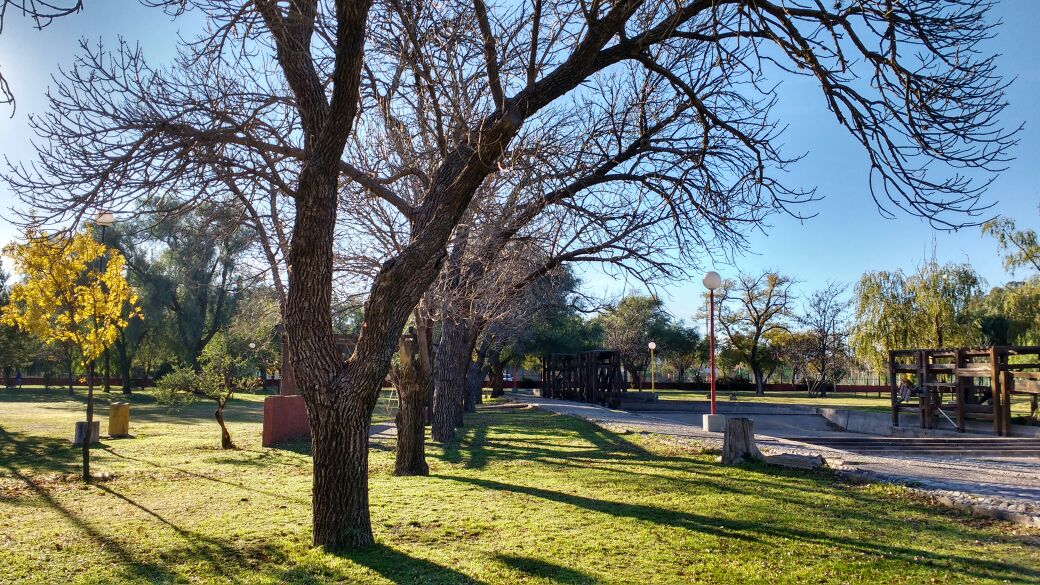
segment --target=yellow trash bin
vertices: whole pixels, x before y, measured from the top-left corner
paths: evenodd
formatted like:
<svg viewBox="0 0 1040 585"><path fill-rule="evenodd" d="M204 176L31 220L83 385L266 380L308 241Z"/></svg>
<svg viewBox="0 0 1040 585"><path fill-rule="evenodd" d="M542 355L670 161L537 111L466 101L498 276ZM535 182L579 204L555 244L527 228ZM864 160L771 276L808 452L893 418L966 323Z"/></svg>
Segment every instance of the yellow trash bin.
<svg viewBox="0 0 1040 585"><path fill-rule="evenodd" d="M129 403L123 402L115 402L110 404L109 421L109 429L108 434L112 437L124 437L129 436L129 424L130 412Z"/></svg>

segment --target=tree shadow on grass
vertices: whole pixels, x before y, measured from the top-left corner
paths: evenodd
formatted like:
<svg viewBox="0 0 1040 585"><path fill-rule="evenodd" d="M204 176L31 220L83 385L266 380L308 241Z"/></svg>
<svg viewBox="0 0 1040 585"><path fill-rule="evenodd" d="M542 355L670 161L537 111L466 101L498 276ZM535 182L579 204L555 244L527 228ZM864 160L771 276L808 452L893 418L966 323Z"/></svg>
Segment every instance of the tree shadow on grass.
<svg viewBox="0 0 1040 585"><path fill-rule="evenodd" d="M866 537L858 538L804 530L776 522L764 522L706 516L647 505L608 501L529 486L522 486L475 478L441 475L445 479L467 483L491 490L510 492L532 496L622 518L629 518L715 536L749 542L762 542L764 537L783 539L828 547L838 547L858 553L879 554L915 565L931 561L939 561L955 566L950 568L953 572L978 578L1040 583L1040 569L1012 564L995 559L977 558L881 543ZM897 529L894 521L876 518L875 526ZM952 536L948 530L939 530L946 539Z"/></svg>
<svg viewBox="0 0 1040 585"><path fill-rule="evenodd" d="M80 447L72 447L71 442L67 440L36 436L9 430L0 425L0 463L6 468L13 472L17 469L25 469L37 473L75 473L79 471L79 464L82 451Z"/></svg>
<svg viewBox="0 0 1040 585"><path fill-rule="evenodd" d="M458 440L443 445L443 460L456 464L462 463L466 469L482 470L490 463L517 460L537 461L552 465L577 466L585 467L591 462L622 463L626 461L638 461L648 466L666 468L678 465L684 468L701 464L689 458L665 456L654 454L623 436L583 420L561 415L524 412L523 425L515 422L516 412L479 413L469 426L460 428ZM502 439L488 436L488 428L493 426L496 435L509 437Z"/></svg>
<svg viewBox="0 0 1040 585"><path fill-rule="evenodd" d="M200 479L275 498L281 500L290 501L301 504L310 505L310 500L282 493L269 491L235 482L222 479L194 471L184 469L180 467L168 465L163 465L143 459L130 456L108 449L109 453L116 457L135 462L144 464L159 469L167 470L183 474Z"/></svg>
<svg viewBox="0 0 1040 585"><path fill-rule="evenodd" d="M284 560L284 553L272 545L263 545L240 548L225 540L208 536L195 531L186 529L170 521L156 512L124 494L108 486L98 485L98 488L137 509L172 530L185 541L185 545L176 549L163 551L165 558L196 562L201 560L208 564L213 574L225 574L231 569L241 569L259 560Z"/></svg>
<svg viewBox="0 0 1040 585"><path fill-rule="evenodd" d="M341 552L330 553L368 568L396 584L411 584L418 583L434 585L446 585L465 584L482 585L482 582L451 568L423 559L417 558L382 544L378 543L359 551ZM325 583L342 580L344 576L325 573L317 574L302 567L295 567L282 573L279 579L285 582L304 583Z"/></svg>
<svg viewBox="0 0 1040 585"><path fill-rule="evenodd" d="M152 582L173 580L174 575L165 568L139 558L120 542L102 533L54 499L47 489L25 474L8 459L0 457L0 462L12 475L26 486L49 507L53 509L100 547L114 555L119 562L126 579L138 579ZM12 435L1 429L5 445L14 439ZM27 448L23 446L18 448L25 450ZM20 444L25 441L15 441Z"/></svg>
<svg viewBox="0 0 1040 585"><path fill-rule="evenodd" d="M570 568L529 557L522 557L510 555L496 554L495 558L504 564L530 577L540 578L550 580L555 583L574 584L594 584L598 581L584 573Z"/></svg>

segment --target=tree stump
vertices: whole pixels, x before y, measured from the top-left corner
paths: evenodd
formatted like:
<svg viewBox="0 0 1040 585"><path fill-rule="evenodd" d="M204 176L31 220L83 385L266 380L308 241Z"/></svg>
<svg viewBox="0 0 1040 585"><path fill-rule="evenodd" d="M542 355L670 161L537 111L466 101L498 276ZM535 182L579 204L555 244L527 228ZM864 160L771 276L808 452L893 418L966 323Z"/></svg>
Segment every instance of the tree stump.
<svg viewBox="0 0 1040 585"><path fill-rule="evenodd" d="M722 461L723 465L733 465L748 459L762 460L763 456L755 444L753 426L753 421L748 418L739 417L727 419L725 428Z"/></svg>

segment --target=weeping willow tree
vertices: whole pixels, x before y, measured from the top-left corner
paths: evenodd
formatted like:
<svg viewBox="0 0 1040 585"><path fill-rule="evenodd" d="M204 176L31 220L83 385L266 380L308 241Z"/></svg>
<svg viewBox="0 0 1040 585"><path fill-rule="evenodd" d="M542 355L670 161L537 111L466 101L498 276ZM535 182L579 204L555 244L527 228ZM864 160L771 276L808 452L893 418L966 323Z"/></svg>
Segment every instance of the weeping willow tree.
<svg viewBox="0 0 1040 585"><path fill-rule="evenodd" d="M902 270L869 272L861 277L854 290L855 313L850 345L856 357L865 364L880 371L885 370L889 350L919 347L937 348L976 345L983 342L983 337L969 309L981 296L983 281L970 265L951 263L941 265L933 259L920 265L914 274L907 275Z"/></svg>

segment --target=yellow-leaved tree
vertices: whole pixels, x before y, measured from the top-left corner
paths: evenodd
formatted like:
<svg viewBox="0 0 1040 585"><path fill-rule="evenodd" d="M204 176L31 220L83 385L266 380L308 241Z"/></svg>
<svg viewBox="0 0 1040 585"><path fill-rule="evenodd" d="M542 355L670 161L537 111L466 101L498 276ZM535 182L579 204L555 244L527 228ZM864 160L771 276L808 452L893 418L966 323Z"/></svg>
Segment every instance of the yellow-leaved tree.
<svg viewBox="0 0 1040 585"><path fill-rule="evenodd" d="M83 443L83 480L90 482L89 448L92 436L94 362L117 338L119 331L127 325L129 319L141 317L137 296L124 276L125 259L120 253L96 241L90 228L75 234L56 233L50 234L33 228L28 228L23 242L12 243L4 248L4 254L10 257L21 280L11 287L9 303L4 308L0 320L35 335L43 342L51 345L69 343L78 347L88 376L87 421Z"/></svg>

